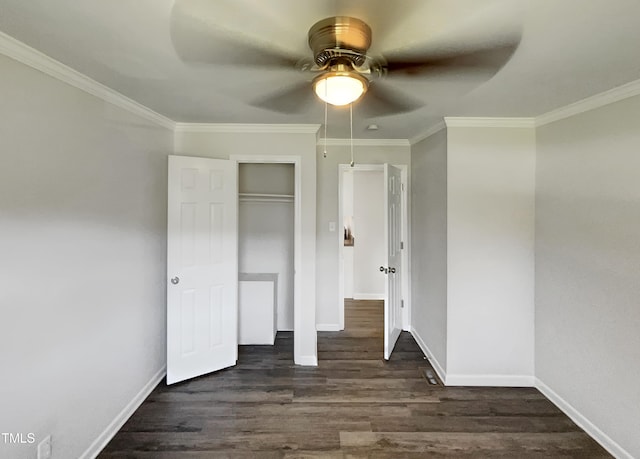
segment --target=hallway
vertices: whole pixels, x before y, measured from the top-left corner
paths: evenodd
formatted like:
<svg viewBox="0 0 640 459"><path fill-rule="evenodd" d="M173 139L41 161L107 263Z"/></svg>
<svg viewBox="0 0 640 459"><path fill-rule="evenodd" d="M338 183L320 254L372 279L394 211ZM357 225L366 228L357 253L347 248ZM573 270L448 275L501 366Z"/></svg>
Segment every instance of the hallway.
<svg viewBox="0 0 640 459"><path fill-rule="evenodd" d="M610 457L603 449L534 388L449 388L429 385L422 374L429 365L410 334L403 331L390 361L383 361L382 327L383 323L382 301L346 301L345 332L318 332L318 368L293 366L292 333L278 333L275 346L241 346L236 367L169 387L161 383L101 453L100 458L251 458L350 457L375 458L420 457L583 458Z"/></svg>

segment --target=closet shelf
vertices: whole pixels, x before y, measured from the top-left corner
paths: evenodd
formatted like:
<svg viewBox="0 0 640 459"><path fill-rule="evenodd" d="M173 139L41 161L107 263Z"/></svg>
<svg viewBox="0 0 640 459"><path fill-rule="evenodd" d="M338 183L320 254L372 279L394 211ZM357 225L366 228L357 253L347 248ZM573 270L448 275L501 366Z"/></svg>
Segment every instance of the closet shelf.
<svg viewBox="0 0 640 459"><path fill-rule="evenodd" d="M239 193L239 201L244 202L294 202L294 195L284 194L276 194L254 193Z"/></svg>

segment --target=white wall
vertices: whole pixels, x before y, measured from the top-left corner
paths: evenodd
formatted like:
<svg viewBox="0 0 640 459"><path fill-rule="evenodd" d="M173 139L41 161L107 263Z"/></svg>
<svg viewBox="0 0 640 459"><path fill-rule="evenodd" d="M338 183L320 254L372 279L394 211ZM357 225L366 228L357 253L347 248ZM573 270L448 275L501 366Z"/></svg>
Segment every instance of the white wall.
<svg viewBox="0 0 640 459"><path fill-rule="evenodd" d="M442 376L446 370L447 356L446 348L447 344L447 134L445 129L412 146L411 155L412 211L412 253L411 276L412 305L412 331L415 338L420 343L432 363Z"/></svg>
<svg viewBox="0 0 640 459"><path fill-rule="evenodd" d="M499 127L449 127L447 131L447 309L447 384L532 385L534 369L534 300L535 132L533 128Z"/></svg>
<svg viewBox="0 0 640 459"><path fill-rule="evenodd" d="M640 312L640 97L635 97L538 128L536 251L536 376L550 390L629 453L629 457L640 457Z"/></svg>
<svg viewBox="0 0 640 459"><path fill-rule="evenodd" d="M166 210L167 156L173 148L172 133L0 54L0 235L0 306L0 353L2 365L0 424L2 432L34 433L38 442L48 434L53 434L53 458L78 458L145 385L161 378L165 364L166 304ZM12 446L0 443L0 456L16 459L36 457L36 445Z"/></svg>
<svg viewBox="0 0 640 459"><path fill-rule="evenodd" d="M239 192L242 193L293 195L295 191L295 177L293 164L263 163L243 163L239 165Z"/></svg>
<svg viewBox="0 0 640 459"><path fill-rule="evenodd" d="M355 240L353 251L353 299L384 299L386 275L378 270L380 266L386 266L384 215L384 171L354 171L353 176L353 199L353 232Z"/></svg>
<svg viewBox="0 0 640 459"><path fill-rule="evenodd" d="M301 289L300 314L294 318L294 351L296 362L302 364L313 364L317 360L316 335L316 170L316 134L308 132L293 133L263 132L220 132L216 129L187 131L178 129L175 134L175 151L177 155L198 156L225 159L232 155L289 156L299 156L301 161L301 229L302 233L301 250Z"/></svg>
<svg viewBox="0 0 640 459"><path fill-rule="evenodd" d="M275 200L244 200L241 195L239 206L238 241L239 271L243 273L278 273L277 290L277 330L293 330L294 276L294 209L293 200L286 202ZM281 195L294 195L294 167L290 164L256 164L247 163L239 165L239 193L251 193Z"/></svg>
<svg viewBox="0 0 640 459"><path fill-rule="evenodd" d="M316 280L317 290L316 321L319 326L339 327L339 300L338 296L339 264L338 245L343 235L340 231L338 201L338 164L350 164L350 150L348 145L328 145L326 159L322 153L323 147L318 146L317 153L317 192L318 196L317 207L317 273ZM386 162L394 164L410 164L410 149L409 145L366 146L356 145L354 149L356 164L382 164ZM331 221L338 222L338 232L330 232L327 227Z"/></svg>

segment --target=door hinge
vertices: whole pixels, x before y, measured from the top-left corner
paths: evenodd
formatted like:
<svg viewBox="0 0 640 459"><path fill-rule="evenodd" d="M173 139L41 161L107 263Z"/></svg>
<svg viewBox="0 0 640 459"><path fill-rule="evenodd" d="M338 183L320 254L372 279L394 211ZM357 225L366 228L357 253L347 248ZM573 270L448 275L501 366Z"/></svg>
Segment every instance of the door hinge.
<svg viewBox="0 0 640 459"><path fill-rule="evenodd" d="M404 301L405 300L401 299L401 308L404 308Z"/></svg>
<svg viewBox="0 0 640 459"><path fill-rule="evenodd" d="M401 186L401 190L404 191L405 187L404 183L402 183Z"/></svg>
<svg viewBox="0 0 640 459"><path fill-rule="evenodd" d="M402 240L400 243L400 248L401 250L404 249L404 243Z"/></svg>

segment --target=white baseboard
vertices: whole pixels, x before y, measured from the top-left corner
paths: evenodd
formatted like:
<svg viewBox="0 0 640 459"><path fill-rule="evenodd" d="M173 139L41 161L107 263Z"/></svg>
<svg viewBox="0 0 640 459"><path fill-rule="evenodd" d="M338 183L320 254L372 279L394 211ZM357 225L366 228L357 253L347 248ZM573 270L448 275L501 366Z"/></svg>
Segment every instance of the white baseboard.
<svg viewBox="0 0 640 459"><path fill-rule="evenodd" d="M354 293L353 295L353 299L356 300L384 300L384 294L380 294L360 293Z"/></svg>
<svg viewBox="0 0 640 459"><path fill-rule="evenodd" d="M441 381L446 385L446 380L447 376L445 371L438 360L436 359L431 351L415 328L411 327L410 331L415 340L425 355L436 372Z"/></svg>
<svg viewBox="0 0 640 459"><path fill-rule="evenodd" d="M339 324L317 324L316 326L316 330L319 331L340 331L344 329L342 328L341 328Z"/></svg>
<svg viewBox="0 0 640 459"><path fill-rule="evenodd" d="M317 356L301 356L293 362L297 365L308 366L317 366L318 364Z"/></svg>
<svg viewBox="0 0 640 459"><path fill-rule="evenodd" d="M496 387L534 387L535 385L534 377L527 375L481 375L447 374L446 386L473 386Z"/></svg>
<svg viewBox="0 0 640 459"><path fill-rule="evenodd" d="M561 397L547 385L539 379L535 377L535 387L587 433L611 454L618 459L633 459L633 456L607 435L588 419L584 416L568 402Z"/></svg>
<svg viewBox="0 0 640 459"><path fill-rule="evenodd" d="M166 375L166 366L163 366L143 387L109 424L102 433L98 436L84 453L80 457L80 459L95 459L108 443L122 427Z"/></svg>

